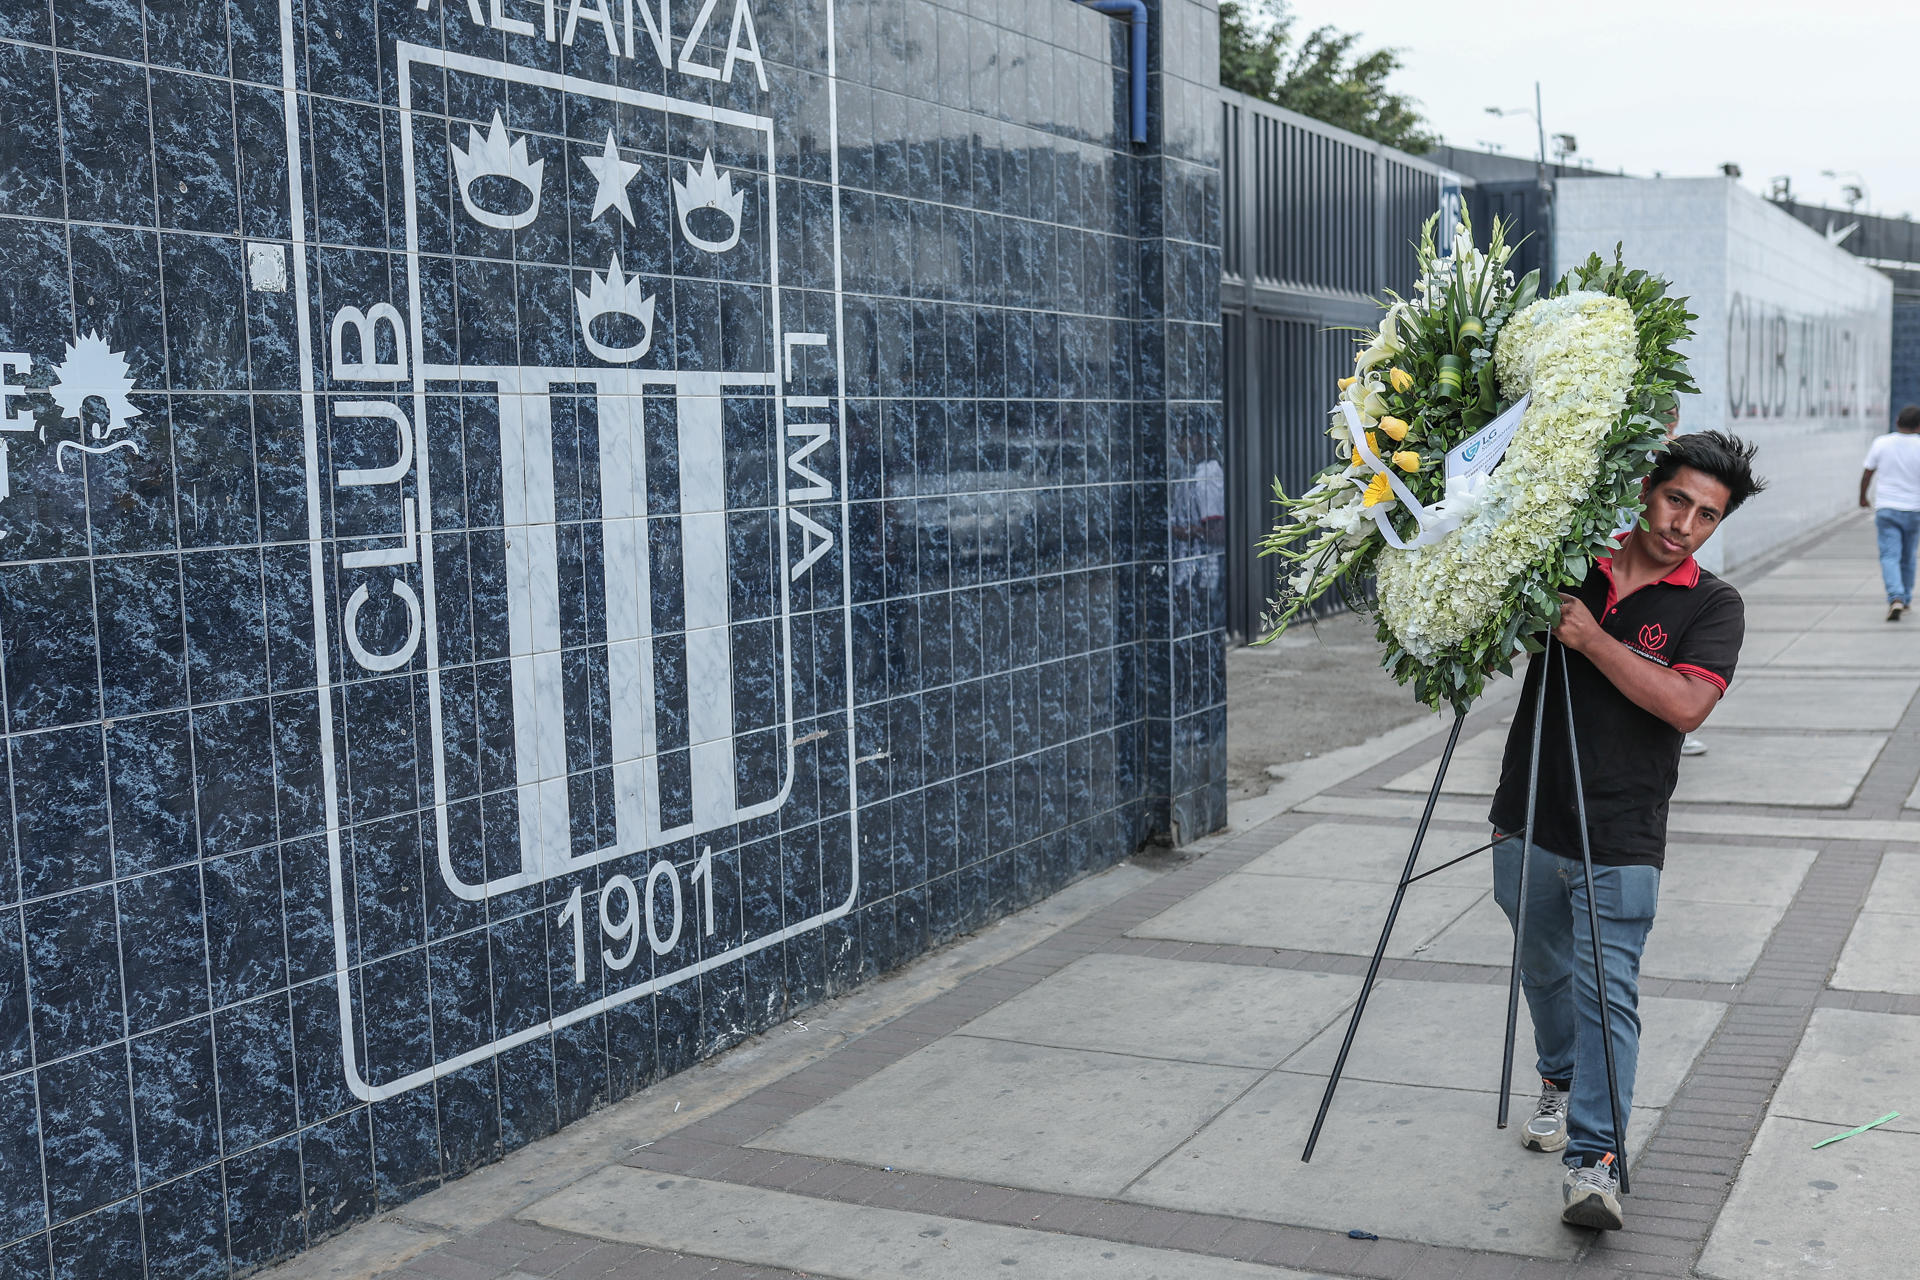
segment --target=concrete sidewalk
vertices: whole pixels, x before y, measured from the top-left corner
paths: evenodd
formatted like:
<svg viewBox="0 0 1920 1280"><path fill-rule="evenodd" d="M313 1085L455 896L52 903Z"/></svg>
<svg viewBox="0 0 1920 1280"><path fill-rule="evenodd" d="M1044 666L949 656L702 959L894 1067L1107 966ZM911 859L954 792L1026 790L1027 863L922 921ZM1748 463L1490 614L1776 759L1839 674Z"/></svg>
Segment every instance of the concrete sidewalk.
<svg viewBox="0 0 1920 1280"><path fill-rule="evenodd" d="M1750 627L1739 679L1704 731L1711 753L1684 762L1661 912L1644 963L1642 1060L1631 1138L1634 1180L1626 1231L1599 1237L1558 1223L1559 1161L1527 1152L1493 1125L1510 939L1478 858L1414 886L1314 1163L1298 1157L1444 737L1443 722L1396 734L1288 810L1180 856L1115 868L977 936L362 1227L271 1273L277 1280L355 1276L495 1280L505 1277L1030 1277L1548 1277L1642 1275L1887 1277L1911 1273L1920 1231L1903 1200L1920 1142L1920 816L1920 621L1885 623L1868 522L1850 521L1760 578L1743 580ZM1496 700L1470 717L1423 866L1478 845L1508 703ZM1816 1152L1813 1141L1892 1111L1911 1116ZM1531 1113L1530 1037L1523 1021L1516 1116Z"/></svg>

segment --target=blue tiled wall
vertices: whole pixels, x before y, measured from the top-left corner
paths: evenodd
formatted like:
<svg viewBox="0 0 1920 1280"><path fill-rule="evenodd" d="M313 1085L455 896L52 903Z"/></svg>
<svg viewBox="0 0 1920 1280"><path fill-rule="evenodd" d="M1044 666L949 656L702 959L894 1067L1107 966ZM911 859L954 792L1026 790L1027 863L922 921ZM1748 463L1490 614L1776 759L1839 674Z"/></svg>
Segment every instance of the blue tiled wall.
<svg viewBox="0 0 1920 1280"><path fill-rule="evenodd" d="M1920 303L1896 301L1893 308L1893 324L1891 361L1890 418L1907 405L1920 403Z"/></svg>
<svg viewBox="0 0 1920 1280"><path fill-rule="evenodd" d="M1161 837L1192 838L1224 820L1215 12L1190 0L1155 5L1151 143L1128 143L1124 26L1065 0L723 0L691 40L698 4L588 0L0 0L0 800L0 1278L239 1276L440 1184Z"/></svg>

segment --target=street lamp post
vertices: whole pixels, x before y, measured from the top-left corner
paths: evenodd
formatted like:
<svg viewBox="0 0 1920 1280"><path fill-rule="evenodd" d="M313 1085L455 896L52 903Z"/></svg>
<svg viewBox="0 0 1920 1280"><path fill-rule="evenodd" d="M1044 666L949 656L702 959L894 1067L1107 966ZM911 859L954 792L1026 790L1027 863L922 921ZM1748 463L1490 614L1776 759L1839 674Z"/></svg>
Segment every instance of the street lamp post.
<svg viewBox="0 0 1920 1280"><path fill-rule="evenodd" d="M1536 123L1538 146L1538 178L1544 185L1545 179L1546 153L1546 137L1544 128L1540 82L1535 81L1535 96L1536 100L1534 108L1505 108L1490 106L1485 108L1486 113L1501 117L1512 115L1522 115L1531 117Z"/></svg>

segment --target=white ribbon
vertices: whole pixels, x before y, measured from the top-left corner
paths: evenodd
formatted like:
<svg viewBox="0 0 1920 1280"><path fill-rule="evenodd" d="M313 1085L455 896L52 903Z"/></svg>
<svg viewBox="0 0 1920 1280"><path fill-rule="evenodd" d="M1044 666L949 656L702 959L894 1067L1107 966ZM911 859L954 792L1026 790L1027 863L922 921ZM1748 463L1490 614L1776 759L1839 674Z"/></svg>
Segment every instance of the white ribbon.
<svg viewBox="0 0 1920 1280"><path fill-rule="evenodd" d="M1392 471L1373 451L1367 441L1367 432L1354 405L1345 399L1341 403L1349 426L1354 453L1376 473L1385 476L1395 496L1414 518L1420 532L1412 541L1405 541L1400 537L1380 503L1367 511L1390 546L1400 550L1409 550L1434 544L1452 532L1477 509L1489 477L1484 472L1447 478L1444 499L1431 508L1423 506ZM1364 487L1358 477L1352 477L1350 483Z"/></svg>

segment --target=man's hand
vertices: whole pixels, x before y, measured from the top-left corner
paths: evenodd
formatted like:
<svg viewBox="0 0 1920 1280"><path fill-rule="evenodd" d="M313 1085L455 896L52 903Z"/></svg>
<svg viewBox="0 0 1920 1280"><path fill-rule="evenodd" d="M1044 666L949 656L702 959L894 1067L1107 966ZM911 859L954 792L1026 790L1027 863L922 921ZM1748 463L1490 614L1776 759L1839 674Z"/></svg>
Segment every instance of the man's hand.
<svg viewBox="0 0 1920 1280"><path fill-rule="evenodd" d="M1585 604L1576 597L1560 592L1562 611L1561 622L1552 629L1553 636L1575 652L1587 653L1595 641L1607 638Z"/></svg>
<svg viewBox="0 0 1920 1280"><path fill-rule="evenodd" d="M1562 619L1552 630L1554 637L1569 649L1581 653L1629 700L1685 734L1698 728L1719 700L1722 690L1713 683L1644 658L1605 632L1580 599L1561 593Z"/></svg>

